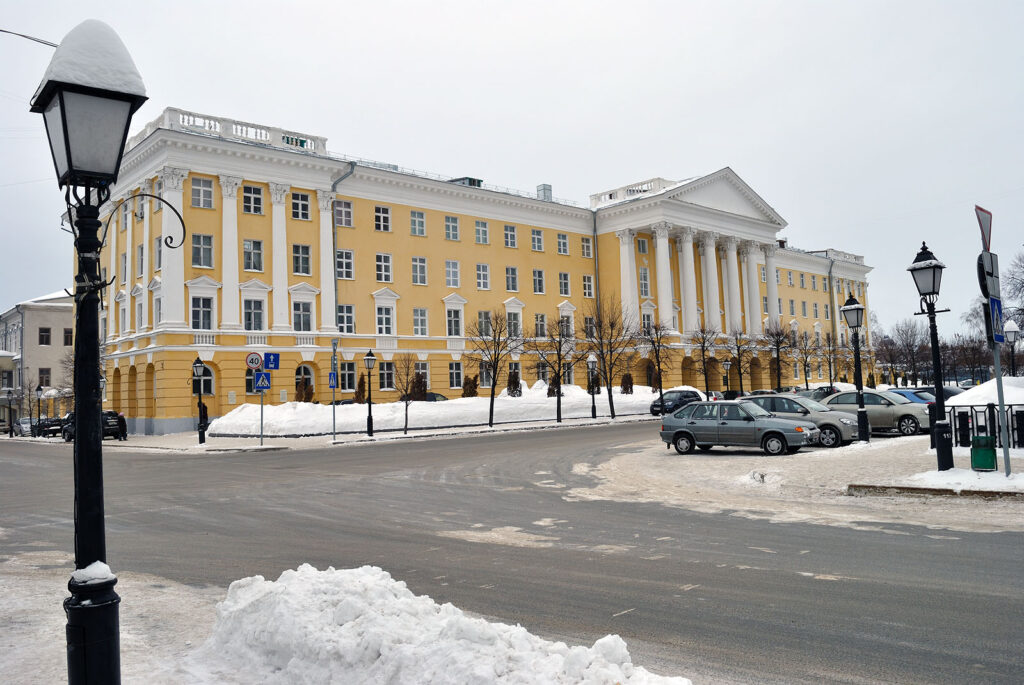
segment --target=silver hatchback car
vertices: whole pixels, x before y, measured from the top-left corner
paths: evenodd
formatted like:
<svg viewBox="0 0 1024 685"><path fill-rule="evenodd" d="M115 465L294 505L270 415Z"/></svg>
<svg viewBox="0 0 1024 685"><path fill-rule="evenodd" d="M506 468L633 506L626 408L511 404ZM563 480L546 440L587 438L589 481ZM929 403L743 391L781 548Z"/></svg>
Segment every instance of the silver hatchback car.
<svg viewBox="0 0 1024 685"><path fill-rule="evenodd" d="M797 395L762 395L746 398L744 400L753 403L781 418L813 422L820 430L820 445L824 447L837 447L851 442L857 438L857 415L830 408L808 397Z"/></svg>
<svg viewBox="0 0 1024 685"><path fill-rule="evenodd" d="M674 446L679 454L688 454L696 447L706 451L715 446L729 446L760 447L766 454L773 455L796 452L802 447L817 444L820 434L818 428L810 421L796 421L777 418L757 405L744 401L713 401L691 403L673 414L664 417L660 435L667 445Z"/></svg>

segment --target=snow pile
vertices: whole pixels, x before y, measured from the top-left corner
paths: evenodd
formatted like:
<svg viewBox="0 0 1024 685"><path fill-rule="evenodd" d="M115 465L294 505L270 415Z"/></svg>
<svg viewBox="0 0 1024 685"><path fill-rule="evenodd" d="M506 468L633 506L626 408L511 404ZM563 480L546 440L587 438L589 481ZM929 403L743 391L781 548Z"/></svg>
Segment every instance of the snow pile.
<svg viewBox="0 0 1024 685"><path fill-rule="evenodd" d="M441 402L413 402L408 405L409 428L437 428L488 424L489 388L486 395L474 398L458 398ZM290 402L264 406L264 434L270 436L327 435L332 432L332 407L328 405ZM556 415L556 397L547 397L547 385L540 380L531 387L523 387L522 397L509 397L504 393L495 397L494 419L496 423L545 420L554 420ZM214 437L228 435L257 436L260 431L260 405L251 403L242 405L210 423L209 433ZM649 386L635 386L633 394L623 395L618 387L612 389L616 415L648 414L651 402L658 397ZM591 398L584 388L574 385L562 385L562 418L591 418ZM336 430L340 433L365 431L368 408L364 403L335 406ZM405 420L405 404L400 401L382 404L374 403L372 409L375 430L401 430ZM599 417L609 415L606 388L594 398Z"/></svg>
<svg viewBox="0 0 1024 685"><path fill-rule="evenodd" d="M72 580L79 584L92 584L114 579L116 578L109 566L105 563L101 561L95 561L83 569L77 569L72 574Z"/></svg>
<svg viewBox="0 0 1024 685"><path fill-rule="evenodd" d="M529 633L525 628L471 618L450 604L438 605L429 597L415 595L381 568L366 566L357 569L320 571L305 563L296 570L285 571L275 583L258 576L232 582L226 600L218 605L218 619L212 635L197 655L199 666L211 669L211 676L223 675L241 682L288 683L372 683L419 684L512 683L691 684L687 678L656 676L632 664L624 640L613 634L598 640L591 648L547 641Z"/></svg>
<svg viewBox="0 0 1024 685"><path fill-rule="evenodd" d="M1024 492L1024 474L1012 473L1008 478L1002 471L980 472L962 468L954 468L943 471L929 471L915 474L907 478L907 483L916 487L946 488L959 492L964 490L1006 491Z"/></svg>
<svg viewBox="0 0 1024 685"><path fill-rule="evenodd" d="M993 379L971 388L945 401L945 406L958 406L998 404L998 394L996 380ZM1016 405L1024 404L1024 377L1003 377L1004 400L1007 405L1012 404Z"/></svg>
<svg viewBox="0 0 1024 685"><path fill-rule="evenodd" d="M33 102L39 97L47 81L70 83L140 96L145 96L145 88L141 77L130 55L118 35L109 25L97 20L90 19L82 22L68 33L57 48L33 98Z"/></svg>

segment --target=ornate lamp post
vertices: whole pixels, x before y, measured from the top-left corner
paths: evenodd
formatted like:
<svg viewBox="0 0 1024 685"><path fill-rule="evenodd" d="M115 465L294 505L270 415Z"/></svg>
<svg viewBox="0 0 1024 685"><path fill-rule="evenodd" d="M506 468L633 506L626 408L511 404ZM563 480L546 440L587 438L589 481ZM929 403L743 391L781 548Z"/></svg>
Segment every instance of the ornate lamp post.
<svg viewBox="0 0 1024 685"><path fill-rule="evenodd" d="M948 310L936 310L935 305L939 292L942 273L945 265L935 257L923 242L921 248L914 261L907 270L911 272L920 297L920 311L914 314L928 316L929 322L935 392L935 415L937 420L932 428L935 438L935 445L939 472L952 469L954 465L952 454L952 436L950 426L947 420L944 403L943 382L939 344L935 315Z"/></svg>
<svg viewBox="0 0 1024 685"><path fill-rule="evenodd" d="M732 364L731 360L726 360L721 363L725 372L723 376L723 380L725 385L726 392L730 391L729 390L729 381L730 383L729 372Z"/></svg>
<svg viewBox="0 0 1024 685"><path fill-rule="evenodd" d="M852 332L852 339L854 359L854 379L857 391L858 416L858 440L866 442L870 440L870 433L868 419L864 403L863 384L859 336L860 329L863 325L865 309L853 296L852 291L841 309L841 313Z"/></svg>
<svg viewBox="0 0 1024 685"><path fill-rule="evenodd" d="M590 353L587 358L586 362L588 370L588 390L591 396L592 401L592 405L591 409L592 419L596 419L596 406L594 377L597 364L597 357L592 353ZM662 411L664 412L664 407L662 407Z"/></svg>
<svg viewBox="0 0 1024 685"><path fill-rule="evenodd" d="M99 369L98 303L103 284L99 268L100 236L99 207L110 198L110 185L116 181L132 115L146 101L144 84L132 60L117 34L104 23L90 19L70 31L57 49L31 102L31 111L43 115L59 186L64 189L70 217L74 217L78 272L75 278L76 323L74 357L75 417L74 475L75 567L79 570L106 559L103 496L101 407L98 401ZM113 588L117 579L111 574L91 582L76 580L74 574L68 585L72 597L66 599L68 674L70 683L120 683L119 652L118 597Z"/></svg>
<svg viewBox="0 0 1024 685"><path fill-rule="evenodd" d="M1016 376L1015 343L1019 336L1020 329L1014 320L1011 319L1005 323L1003 328L1005 340L1010 346L1011 376Z"/></svg>
<svg viewBox="0 0 1024 685"><path fill-rule="evenodd" d="M367 371L367 389L368 393L367 398L368 411L367 418L367 435L373 437L372 400L372 371L376 362L376 358L371 349L364 358L364 364Z"/></svg>
<svg viewBox="0 0 1024 685"><path fill-rule="evenodd" d="M41 414L41 399L43 392L42 385L37 385L35 392L37 403L36 424L33 428L33 435L38 436L42 435Z"/></svg>
<svg viewBox="0 0 1024 685"><path fill-rule="evenodd" d="M13 391L9 388L6 394L8 405L8 418L9 438L14 438L13 419Z"/></svg>
<svg viewBox="0 0 1024 685"><path fill-rule="evenodd" d="M198 426L198 436L199 444L205 444L205 434L207 425L208 413L202 399L204 392L204 380L208 370L206 366L198 356L192 365L193 373L193 383L194 389L198 397L198 413L199 417Z"/></svg>

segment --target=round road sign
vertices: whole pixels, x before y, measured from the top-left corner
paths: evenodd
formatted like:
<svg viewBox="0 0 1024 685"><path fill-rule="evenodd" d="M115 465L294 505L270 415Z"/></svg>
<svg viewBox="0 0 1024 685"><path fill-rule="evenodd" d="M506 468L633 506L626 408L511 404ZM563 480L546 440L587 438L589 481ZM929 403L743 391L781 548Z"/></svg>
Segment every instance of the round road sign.
<svg viewBox="0 0 1024 685"><path fill-rule="evenodd" d="M253 369L257 369L261 368L263 363L262 356L258 353L254 352L250 352L246 358L246 364L248 368Z"/></svg>

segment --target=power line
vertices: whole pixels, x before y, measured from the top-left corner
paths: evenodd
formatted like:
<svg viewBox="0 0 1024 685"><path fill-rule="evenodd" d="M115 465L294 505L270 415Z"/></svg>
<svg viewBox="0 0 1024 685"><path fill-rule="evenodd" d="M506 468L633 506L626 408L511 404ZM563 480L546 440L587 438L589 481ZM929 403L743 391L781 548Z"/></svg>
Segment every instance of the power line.
<svg viewBox="0 0 1024 685"><path fill-rule="evenodd" d="M58 45L57 44L35 37L24 34L18 33L10 30L0 29L0 32L6 33L14 35L52 47L57 49Z"/></svg>

